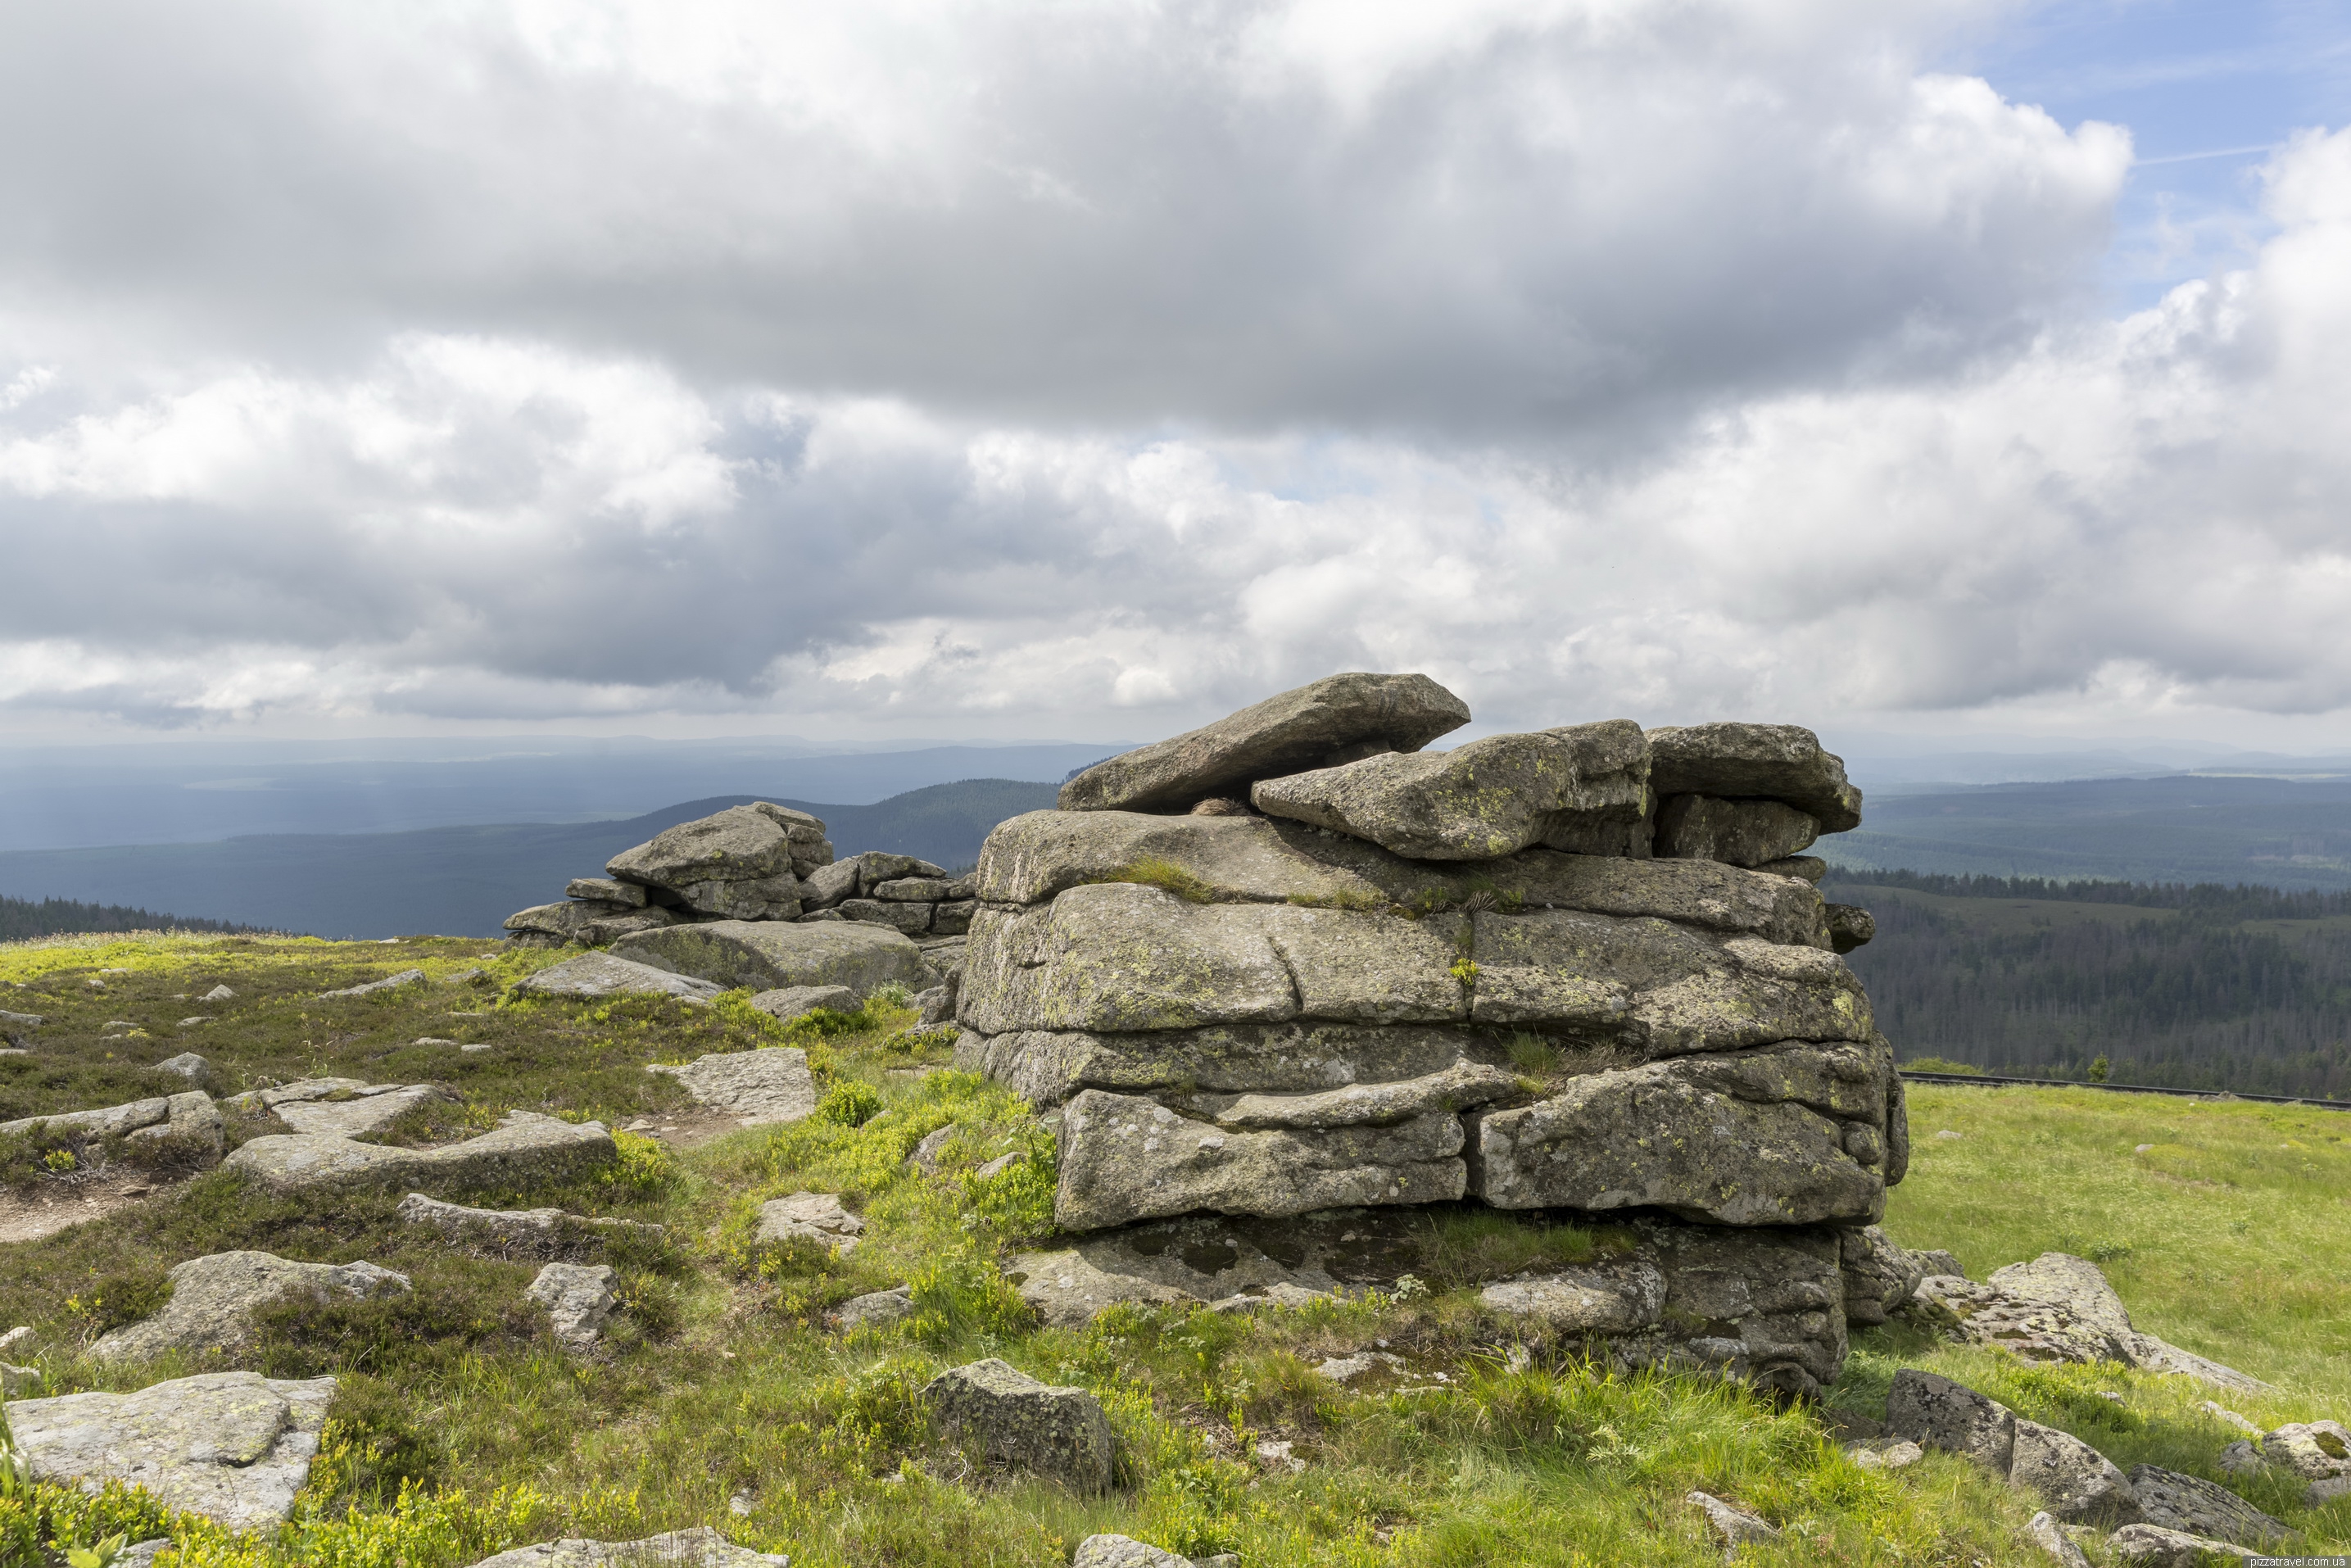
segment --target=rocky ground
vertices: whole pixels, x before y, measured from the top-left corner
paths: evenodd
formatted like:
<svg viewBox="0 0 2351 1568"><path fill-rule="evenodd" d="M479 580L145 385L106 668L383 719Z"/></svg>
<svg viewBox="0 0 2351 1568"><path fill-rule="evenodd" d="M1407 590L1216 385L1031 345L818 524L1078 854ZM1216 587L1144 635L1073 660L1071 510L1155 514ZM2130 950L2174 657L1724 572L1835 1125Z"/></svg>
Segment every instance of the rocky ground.
<svg viewBox="0 0 2351 1568"><path fill-rule="evenodd" d="M587 1563L636 1560L736 1564L1167 1563L1718 1563L1732 1540L1742 1563L2022 1563L2189 1560L2162 1533L2189 1522L2318 1552L2351 1543L2326 1419L2346 1410L2343 1134L2317 1113L2102 1103L2074 1120L2058 1097L1939 1089L1913 1098L1917 1156L1886 1220L1897 1241L1957 1253L1924 1306L1852 1333L1853 1353L1819 1403L1789 1405L1703 1376L1605 1374L1510 1292L1510 1282L1637 1261L1641 1221L1577 1226L1445 1204L1307 1222L1193 1219L1121 1241L1186 1288L1092 1312L1085 1239L1054 1231L1054 1140L1023 1100L965 1072L896 992L784 1022L738 991L716 996L539 997L519 983L579 952L444 940L374 944L167 937L0 948L0 998L25 1054L0 1058L0 1121L47 1120L0 1137L16 1239L0 1244L0 1349L33 1493L0 1496L0 1560L32 1562L67 1535L172 1540L177 1563ZM2274 1385L2230 1388L2163 1368L2152 1335ZM2112 1307L2062 1263L1992 1277L2050 1251L2095 1255L2124 1294ZM141 1463L153 1495L73 1486ZM2021 1361L1985 1327L2022 1323L2042 1362ZM2141 1518L2120 1531L2110 1464ZM60 1130L62 1113L151 1108Z"/></svg>

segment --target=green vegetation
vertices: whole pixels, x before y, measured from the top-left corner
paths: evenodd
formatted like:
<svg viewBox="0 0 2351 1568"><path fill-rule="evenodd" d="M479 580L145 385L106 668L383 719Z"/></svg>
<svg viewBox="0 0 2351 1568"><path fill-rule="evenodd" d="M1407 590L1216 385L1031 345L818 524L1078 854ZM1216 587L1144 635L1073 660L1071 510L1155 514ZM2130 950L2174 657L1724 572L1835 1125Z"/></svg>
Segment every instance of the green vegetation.
<svg viewBox="0 0 2351 1568"><path fill-rule="evenodd" d="M1095 883L1135 883L1161 888L1189 903L1204 904L1218 902L1217 891L1183 865L1161 857L1144 857L1088 882Z"/></svg>
<svg viewBox="0 0 2351 1568"><path fill-rule="evenodd" d="M676 1083L643 1065L771 1043L808 1048L828 1111L801 1123L664 1144L624 1134L622 1165L598 1179L487 1197L662 1223L662 1236L575 1234L567 1255L619 1270L624 1304L603 1356L569 1359L520 1294L538 1263L473 1253L392 1218L399 1193L284 1198L216 1170L161 1189L101 1223L0 1248L0 1322L37 1326L52 1390L133 1386L223 1363L190 1356L135 1368L89 1363L77 1348L161 1300L164 1272L184 1258L245 1246L315 1261L368 1258L412 1275L414 1295L265 1315L239 1365L342 1378L326 1439L293 1524L266 1539L180 1522L179 1568L448 1568L559 1533L621 1539L700 1523L807 1567L1060 1563L1087 1533L1113 1529L1189 1554L1234 1550L1250 1568L1720 1563L1684 1493L1698 1487L1761 1511L1790 1533L1748 1564L2037 1564L2021 1532L2033 1504L1945 1455L1893 1474L1856 1469L1810 1412L1695 1377L1614 1375L1480 1307L1478 1286L1522 1269L1607 1256L1626 1234L1468 1209L1429 1212L1413 1275L1363 1299L1240 1318L1181 1308L1116 1309L1081 1329L1040 1329L1004 1272L1012 1256L1051 1237L1052 1134L1004 1089L949 1070L893 998L781 1027L732 998L706 1009L655 998L592 1003L502 1000L512 980L562 956L446 940L368 945L223 937L147 938L0 947L0 1005L49 1016L32 1057L0 1060L11 1115L78 1109L156 1090L151 1062L193 1047L219 1065L223 1092L310 1073L444 1082L463 1095L441 1137L521 1107L621 1124L686 1109ZM2351 1265L2351 1124L2319 1113L2105 1094L1913 1086L1915 1166L1887 1223L1907 1244L1951 1247L1976 1271L2058 1247L2101 1258L2147 1329L2281 1384L2276 1398L2230 1401L2264 1422L2351 1409L2351 1328L2336 1283ZM2129 1463L2147 1457L2202 1475L2230 1435L2196 1409L2205 1389L2114 1369L2035 1369L1896 1329L1865 1332L1835 1403L1867 1410L1900 1364L1949 1370ZM1117 1490L1091 1499L1030 1481L967 1478L925 1439L916 1395L936 1371L987 1354L1100 1395L1122 1441ZM162 1513L133 1492L8 1488L0 1475L0 1563L32 1562L39 1547L158 1534ZM850 1255L756 1240L758 1204L800 1190L841 1193L867 1228ZM825 1313L854 1294L909 1284L914 1312L889 1328L831 1331ZM2319 1550L2351 1543L2351 1502L2313 1512L2254 1488ZM1406 1364L1342 1385L1316 1372L1322 1359L1380 1347ZM320 1002L317 992L413 967L432 982L361 998ZM935 1176L906 1164L925 1135L952 1124ZM1302 1471L1256 1458L1259 1441L1290 1442ZM492 1044L478 1055L411 1043L424 1036ZM105 1039L108 1019L141 1022L145 1040ZM233 1002L187 1000L225 982Z"/></svg>
<svg viewBox="0 0 2351 1568"><path fill-rule="evenodd" d="M1876 938L1847 957L1868 988L1878 1022L1903 1054L1920 1052L2017 1076L2084 1079L2102 1056L2115 1082L2351 1099L2351 895L2224 887L1924 876L1901 872L1863 879L1833 873L1823 886L1828 897L1869 907L1876 921Z"/></svg>

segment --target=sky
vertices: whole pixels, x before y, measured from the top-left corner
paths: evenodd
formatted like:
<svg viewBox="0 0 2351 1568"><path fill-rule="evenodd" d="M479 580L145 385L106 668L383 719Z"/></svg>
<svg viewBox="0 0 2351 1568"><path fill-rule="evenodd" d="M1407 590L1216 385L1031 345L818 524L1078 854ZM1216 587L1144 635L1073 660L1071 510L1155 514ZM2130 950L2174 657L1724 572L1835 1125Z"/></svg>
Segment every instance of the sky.
<svg viewBox="0 0 2351 1568"><path fill-rule="evenodd" d="M1150 739L1337 669L1426 670L1469 700L1480 727L1743 717L1933 738L2168 737L2318 753L2351 737L2351 0L1541 0L1025 3L424 0L408 5L18 0L0 25L0 737L81 740L507 733Z"/></svg>

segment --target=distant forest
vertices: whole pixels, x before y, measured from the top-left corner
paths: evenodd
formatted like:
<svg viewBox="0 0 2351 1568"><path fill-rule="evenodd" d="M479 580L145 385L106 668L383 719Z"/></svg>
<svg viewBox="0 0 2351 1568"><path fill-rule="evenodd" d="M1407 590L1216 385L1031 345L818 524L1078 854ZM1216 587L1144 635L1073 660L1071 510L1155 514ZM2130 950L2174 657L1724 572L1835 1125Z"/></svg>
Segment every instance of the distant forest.
<svg viewBox="0 0 2351 1568"><path fill-rule="evenodd" d="M1833 872L1823 886L1829 897L1871 909L1877 937L1848 958L1869 989L1878 1021L1903 1059L1928 1055L2020 1075L2083 1079L2096 1057L2107 1058L2111 1082L2351 1099L2351 894L2287 891L2250 885L2054 882L2033 878Z"/></svg>
<svg viewBox="0 0 2351 1568"><path fill-rule="evenodd" d="M157 914L140 908L87 904L55 898L35 901L0 896L0 942L58 935L148 930L178 930L198 932L247 932L256 928L219 921Z"/></svg>

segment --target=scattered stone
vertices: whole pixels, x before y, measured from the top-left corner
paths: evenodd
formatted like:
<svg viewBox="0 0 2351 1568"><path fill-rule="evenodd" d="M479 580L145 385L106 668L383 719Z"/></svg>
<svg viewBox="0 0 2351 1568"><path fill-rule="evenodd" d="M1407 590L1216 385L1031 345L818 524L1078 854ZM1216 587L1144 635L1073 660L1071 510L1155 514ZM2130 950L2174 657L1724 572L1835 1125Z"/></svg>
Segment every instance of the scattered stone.
<svg viewBox="0 0 2351 1568"><path fill-rule="evenodd" d="M1943 1249L1914 1249L1909 1251L1910 1260L1916 1267L1921 1279L1938 1276L1966 1280L1966 1272L1954 1254Z"/></svg>
<svg viewBox="0 0 2351 1568"><path fill-rule="evenodd" d="M2265 1469L2268 1466L2256 1441L2241 1439L2228 1444L2216 1459L2217 1468L2231 1475L2251 1475Z"/></svg>
<svg viewBox="0 0 2351 1568"><path fill-rule="evenodd" d="M623 1543L569 1538L506 1552L473 1564L471 1568L787 1568L789 1559L783 1554L765 1554L731 1544L713 1528L698 1527Z"/></svg>
<svg viewBox="0 0 2351 1568"><path fill-rule="evenodd" d="M799 986L761 991L750 998L751 1007L786 1023L820 1009L843 1014L853 1011L860 1003L854 993L847 986Z"/></svg>
<svg viewBox="0 0 2351 1568"><path fill-rule="evenodd" d="M2052 1514L2044 1511L2033 1515L2027 1527L2027 1540L2063 1568L2090 1568L2088 1559L2080 1547L2064 1531Z"/></svg>
<svg viewBox="0 0 2351 1568"><path fill-rule="evenodd" d="M747 1125L792 1123L806 1119L816 1108L817 1093L805 1051L798 1048L768 1048L748 1051L706 1054L685 1065L651 1064L644 1071L675 1078L697 1102L737 1117Z"/></svg>
<svg viewBox="0 0 2351 1568"><path fill-rule="evenodd" d="M1365 1351L1349 1356L1326 1358L1315 1367L1316 1374L1337 1384L1346 1385L1357 1378L1384 1370L1400 1368L1405 1364L1401 1357L1381 1351Z"/></svg>
<svg viewBox="0 0 2351 1568"><path fill-rule="evenodd" d="M827 1321L834 1328L845 1332L860 1328L881 1328L898 1322L912 1314L914 1308L911 1285L899 1285L886 1290L860 1295L844 1301L829 1314Z"/></svg>
<svg viewBox="0 0 2351 1568"><path fill-rule="evenodd" d="M1121 1534L1096 1534L1081 1542L1071 1568L1197 1568L1194 1561Z"/></svg>
<svg viewBox="0 0 2351 1568"><path fill-rule="evenodd" d="M842 1257L855 1250L864 1221L844 1209L837 1194L798 1192L784 1197L761 1204L755 1239L762 1242L810 1241L825 1246Z"/></svg>
<svg viewBox="0 0 2351 1568"><path fill-rule="evenodd" d="M146 1360L169 1351L235 1350L250 1342L253 1316L257 1310L296 1298L323 1303L334 1296L360 1299L409 1293L413 1286L407 1276L365 1260L340 1265L292 1261L261 1251L238 1250L183 1261L170 1271L171 1295L162 1311L151 1318L114 1330L91 1344L89 1354L101 1360Z"/></svg>
<svg viewBox="0 0 2351 1568"><path fill-rule="evenodd" d="M362 1143L331 1134L288 1134L256 1137L234 1152L223 1165L246 1172L275 1187L298 1188L329 1185L383 1185L464 1186L510 1186L569 1180L608 1166L618 1157L611 1133L600 1123L575 1124L525 1112L514 1112L494 1132L438 1148L399 1148Z"/></svg>
<svg viewBox="0 0 2351 1568"><path fill-rule="evenodd" d="M1021 1159L1021 1155L1016 1152L996 1156L975 1168L972 1174L973 1179L978 1181L990 1180L1009 1169Z"/></svg>
<svg viewBox="0 0 2351 1568"><path fill-rule="evenodd" d="M617 1271L610 1266L551 1262L543 1267L525 1292L525 1299L548 1310L553 1334L565 1350L576 1354L593 1350L602 1327L617 1304Z"/></svg>
<svg viewBox="0 0 2351 1568"><path fill-rule="evenodd" d="M2205 1400L2199 1406L2203 1411L2226 1424L2256 1437L2263 1435L2262 1429L2248 1418L2210 1400Z"/></svg>
<svg viewBox="0 0 2351 1568"><path fill-rule="evenodd" d="M933 1421L944 1434L976 1449L987 1463L1009 1470L1050 1477L1084 1494L1106 1491L1111 1484L1113 1437L1100 1401L1081 1388L1044 1385L996 1358L989 1358L944 1372L923 1390L922 1400Z"/></svg>
<svg viewBox="0 0 2351 1568"><path fill-rule="evenodd" d="M1713 1535L1727 1551L1750 1543L1768 1543L1781 1540L1782 1531L1763 1520L1704 1491L1692 1490L1685 1500L1703 1512Z"/></svg>
<svg viewBox="0 0 2351 1568"><path fill-rule="evenodd" d="M152 1568L162 1552L173 1545L169 1537L159 1537L129 1545L113 1559L110 1568Z"/></svg>
<svg viewBox="0 0 2351 1568"><path fill-rule="evenodd" d="M8 1416L16 1442L29 1459L35 1479L91 1487L112 1479L141 1488L167 1507L203 1515L232 1530L263 1529L284 1521L306 1480L335 1389L337 1379L275 1380L236 1370L166 1381L130 1394L94 1392L10 1403Z"/></svg>
<svg viewBox="0 0 2351 1568"><path fill-rule="evenodd" d="M417 1047L454 1047L459 1044L456 1040L428 1036L416 1038L412 1043Z"/></svg>
<svg viewBox="0 0 2351 1568"><path fill-rule="evenodd" d="M1911 1367L1896 1372L1887 1400L1887 1426L1893 1434L1929 1448L1964 1455L2004 1479L2009 1475L2015 1448L2017 1423L2011 1412L1980 1393L1950 1380Z"/></svg>
<svg viewBox="0 0 2351 1568"><path fill-rule="evenodd" d="M2246 1548L2141 1521L2120 1528L2108 1538L2110 1547L2119 1561L2137 1568L2198 1568L2213 1559L2250 1561L2260 1554Z"/></svg>
<svg viewBox="0 0 2351 1568"><path fill-rule="evenodd" d="M0 1010L0 1029L13 1030L28 1030L42 1027L46 1022L44 1016L4 1010Z"/></svg>
<svg viewBox="0 0 2351 1568"><path fill-rule="evenodd" d="M216 984L214 988L201 996L196 999L207 1003L217 1003L234 999L237 993L225 984Z"/></svg>
<svg viewBox="0 0 2351 1568"><path fill-rule="evenodd" d="M206 1090L212 1086L213 1068L208 1060L194 1052L184 1052L155 1064L155 1071L170 1073L184 1080L194 1089Z"/></svg>
<svg viewBox="0 0 2351 1568"><path fill-rule="evenodd" d="M195 1015L180 1019L175 1027L182 1029L193 1028L212 1021L208 1016Z"/></svg>
<svg viewBox="0 0 2351 1568"><path fill-rule="evenodd" d="M950 1123L925 1135L908 1157L908 1164L924 1176L935 1176L939 1170L939 1154L958 1131L955 1124Z"/></svg>
<svg viewBox="0 0 2351 1568"><path fill-rule="evenodd" d="M2146 1522L2198 1535L2242 1543L2261 1544L2283 1540L2288 1528L2225 1488L2200 1479L2144 1463L2128 1471L2128 1479Z"/></svg>
<svg viewBox="0 0 2351 1568"><path fill-rule="evenodd" d="M28 1325L19 1325L0 1335L0 1357L29 1357L37 1352L38 1337L36 1331Z"/></svg>
<svg viewBox="0 0 2351 1568"><path fill-rule="evenodd" d="M666 994L695 1005L705 1005L726 988L615 955L600 953L585 955L559 963L525 978L514 988L518 994L576 998L593 998L631 994Z"/></svg>
<svg viewBox="0 0 2351 1568"><path fill-rule="evenodd" d="M319 993L316 999L323 999L368 996L407 986L426 983L427 977L423 969L411 968L383 978L345 988Z"/></svg>
<svg viewBox="0 0 2351 1568"><path fill-rule="evenodd" d="M1254 1445L1253 1455L1263 1469L1294 1474L1304 1472L1305 1463L1294 1456L1294 1443L1287 1440L1260 1439Z"/></svg>
<svg viewBox="0 0 2351 1568"><path fill-rule="evenodd" d="M9 1400L38 1396L45 1387L45 1376L38 1368L14 1364L0 1360L0 1396Z"/></svg>
<svg viewBox="0 0 2351 1568"><path fill-rule="evenodd" d="M2088 1444L2063 1431L2019 1418L2014 1425L2013 1450L2009 1478L2012 1484L2030 1488L2049 1504L2049 1511L2063 1522L2110 1525L2137 1522L2142 1513L2133 1486L2120 1469Z"/></svg>
<svg viewBox="0 0 2351 1568"><path fill-rule="evenodd" d="M1061 810L1156 810L1186 807L1205 797L1233 793L1236 787L1387 751L1411 752L1470 721L1467 705L1424 674L1337 674L1265 700L1199 729L1107 759L1065 782L1058 800Z"/></svg>
<svg viewBox="0 0 2351 1568"><path fill-rule="evenodd" d="M744 987L758 991L816 986L845 986L859 1001L884 985L897 983L915 990L932 982L919 949L904 934L878 925L847 921L812 924L724 920L637 934L615 944L614 956L727 987Z"/></svg>
<svg viewBox="0 0 2351 1568"><path fill-rule="evenodd" d="M467 1054L477 1054L489 1052L495 1049L494 1045L487 1043L467 1043L459 1047L462 1052Z"/></svg>
<svg viewBox="0 0 2351 1568"><path fill-rule="evenodd" d="M1923 1449L1917 1443L1905 1439L1873 1439L1849 1445L1846 1450L1857 1467L1865 1469L1898 1470L1918 1461L1923 1456Z"/></svg>
<svg viewBox="0 0 2351 1568"><path fill-rule="evenodd" d="M421 1193L409 1193L394 1211L402 1222L431 1225L453 1239L465 1239L504 1257L541 1256L562 1249L570 1235L582 1232L613 1235L641 1233L656 1238L665 1233L663 1226L619 1219L581 1217L552 1207L524 1210L496 1210L467 1207L436 1199Z"/></svg>

